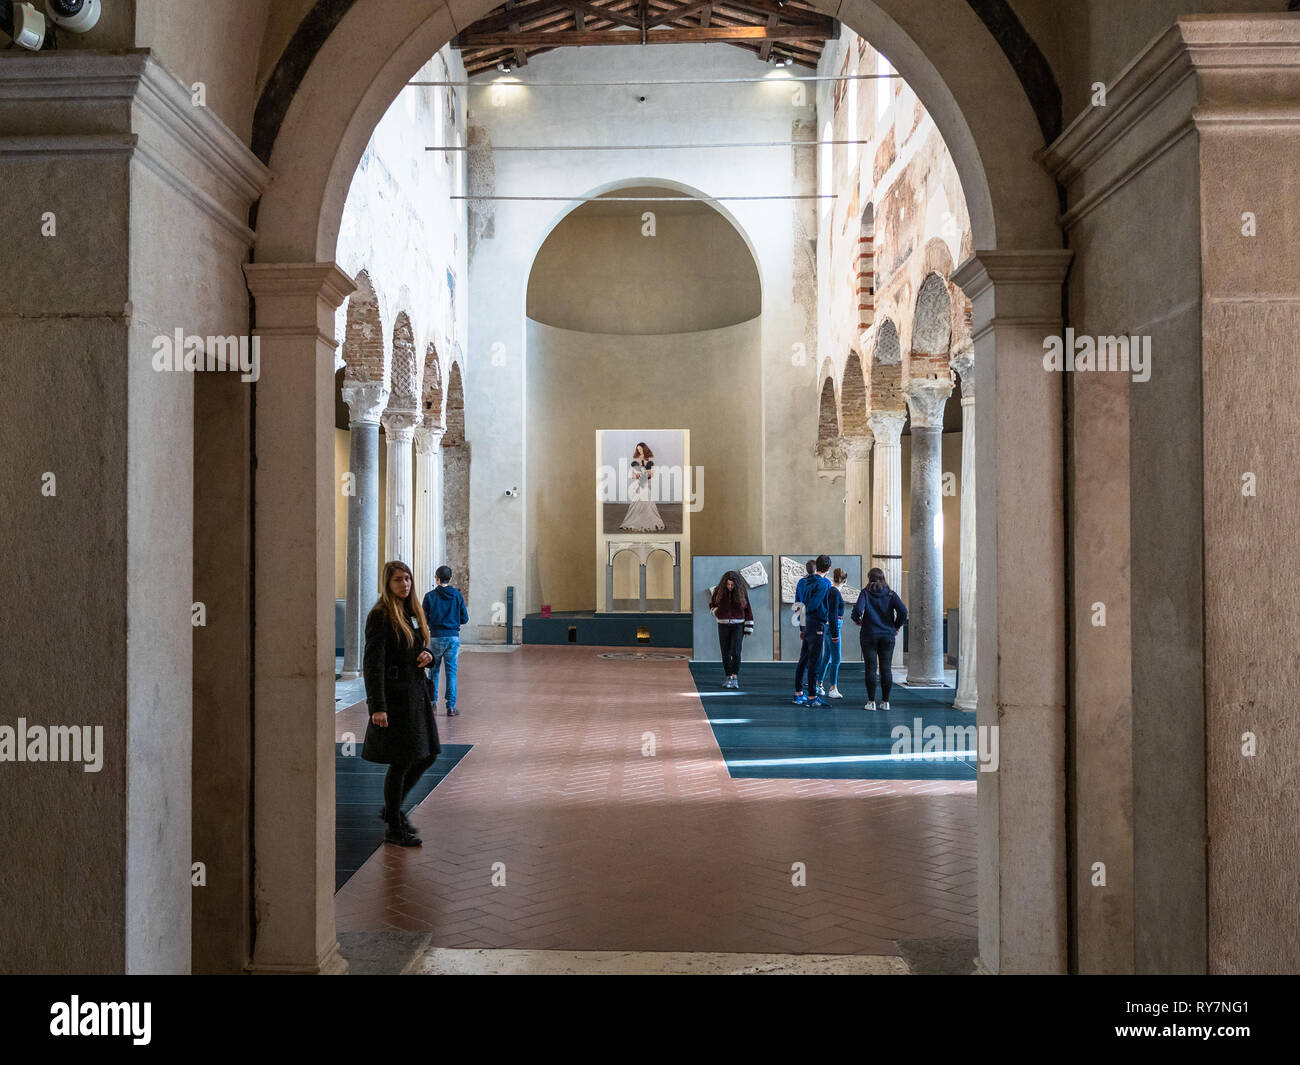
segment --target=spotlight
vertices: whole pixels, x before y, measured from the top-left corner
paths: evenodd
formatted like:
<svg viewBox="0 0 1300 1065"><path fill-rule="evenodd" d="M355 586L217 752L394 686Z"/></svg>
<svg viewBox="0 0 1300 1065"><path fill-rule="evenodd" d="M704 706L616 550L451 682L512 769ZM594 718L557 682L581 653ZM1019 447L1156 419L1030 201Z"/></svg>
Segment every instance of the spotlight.
<svg viewBox="0 0 1300 1065"><path fill-rule="evenodd" d="M497 69L504 74L510 74L513 68L509 60L504 59L497 64Z"/></svg>

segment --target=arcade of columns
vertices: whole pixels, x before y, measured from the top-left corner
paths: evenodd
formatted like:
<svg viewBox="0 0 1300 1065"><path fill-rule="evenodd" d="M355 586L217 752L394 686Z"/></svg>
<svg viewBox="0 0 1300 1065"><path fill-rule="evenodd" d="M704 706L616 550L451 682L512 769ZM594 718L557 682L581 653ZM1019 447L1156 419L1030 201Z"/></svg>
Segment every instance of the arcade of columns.
<svg viewBox="0 0 1300 1065"><path fill-rule="evenodd" d="M346 367L341 392L349 411L351 494L348 500L343 680L361 675L365 616L379 596L379 426L383 425L387 449L384 558L404 561L411 567L418 595L433 586L439 555L439 533L442 517L439 450L446 428L441 366L432 347L425 359L422 382L418 377L410 324L405 312L397 316L391 353L386 349L372 288L360 274L362 294L350 304L342 357Z"/></svg>
<svg viewBox="0 0 1300 1065"><path fill-rule="evenodd" d="M851 389L849 379L862 364L855 354L847 360L834 393L840 398L840 436L835 443L845 462L845 552L871 557L867 568L880 567L891 587L902 587L901 434L911 415L909 578L907 593L909 616L908 685L944 686L942 540L937 534L942 511L942 473L941 450L944 410L958 374L962 385L962 441L958 663L958 683L954 707L974 712L977 705L975 617L975 546L976 480L975 463L973 346L966 323L968 302L960 290L936 273L929 273L918 291L906 376L898 332L890 319L863 323L862 348L871 355L865 390ZM865 391L865 428L850 407L857 404L858 391ZM894 668L903 666L902 640L895 645Z"/></svg>

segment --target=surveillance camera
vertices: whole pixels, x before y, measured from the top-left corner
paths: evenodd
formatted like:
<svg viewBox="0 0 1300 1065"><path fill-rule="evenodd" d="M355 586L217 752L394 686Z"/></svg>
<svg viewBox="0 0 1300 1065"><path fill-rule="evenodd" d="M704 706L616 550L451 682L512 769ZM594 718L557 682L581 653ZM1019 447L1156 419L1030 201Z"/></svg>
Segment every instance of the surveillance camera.
<svg viewBox="0 0 1300 1065"><path fill-rule="evenodd" d="M518 496L519 490L517 485L506 490L505 495L508 497L513 498Z"/></svg>
<svg viewBox="0 0 1300 1065"><path fill-rule="evenodd" d="M74 33L84 33L90 31L98 22L102 12L101 0L46 0L45 6L49 18L61 28Z"/></svg>
<svg viewBox="0 0 1300 1065"><path fill-rule="evenodd" d="M22 48L32 51L40 51L46 36L46 18L29 3L14 3L12 9L12 36L15 44Z"/></svg>

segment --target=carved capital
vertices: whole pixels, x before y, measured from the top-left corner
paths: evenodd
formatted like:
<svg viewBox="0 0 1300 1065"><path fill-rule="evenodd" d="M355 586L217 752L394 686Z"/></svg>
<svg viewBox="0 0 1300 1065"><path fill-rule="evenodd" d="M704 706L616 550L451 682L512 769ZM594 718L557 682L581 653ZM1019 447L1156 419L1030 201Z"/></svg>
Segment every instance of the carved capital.
<svg viewBox="0 0 1300 1065"><path fill-rule="evenodd" d="M389 390L380 381L344 380L341 389L342 398L349 410L349 426L366 425L378 425L389 396Z"/></svg>
<svg viewBox="0 0 1300 1065"><path fill-rule="evenodd" d="M425 455L432 455L436 452L445 433L445 426L439 425L430 425L426 423L414 429L414 440L417 453Z"/></svg>
<svg viewBox="0 0 1300 1065"><path fill-rule="evenodd" d="M406 443L412 441L414 429L420 418L420 414L417 410L397 409L390 408L384 412L381 418L381 422L390 442L399 443Z"/></svg>
<svg viewBox="0 0 1300 1065"><path fill-rule="evenodd" d="M975 386L974 377L974 353L973 342L967 337L955 347L950 359L950 365L953 371L960 376L963 399L973 398Z"/></svg>
<svg viewBox="0 0 1300 1065"><path fill-rule="evenodd" d="M847 460L854 461L865 461L869 459L874 442L874 437L868 434L861 436L846 436L840 438L840 446Z"/></svg>
<svg viewBox="0 0 1300 1065"><path fill-rule="evenodd" d="M911 417L913 428L942 428L944 407L953 390L952 381L942 380L921 379L910 381L904 390L905 397Z"/></svg>
<svg viewBox="0 0 1300 1065"><path fill-rule="evenodd" d="M873 411L868 416L867 420L877 445L886 446L899 446L902 430L906 422L906 411Z"/></svg>

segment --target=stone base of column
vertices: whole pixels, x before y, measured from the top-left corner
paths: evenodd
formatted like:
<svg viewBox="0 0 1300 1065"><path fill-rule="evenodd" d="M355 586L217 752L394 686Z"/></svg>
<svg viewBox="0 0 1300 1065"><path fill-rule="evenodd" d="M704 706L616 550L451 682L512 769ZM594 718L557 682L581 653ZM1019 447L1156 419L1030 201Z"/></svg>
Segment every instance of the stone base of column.
<svg viewBox="0 0 1300 1065"><path fill-rule="evenodd" d="M340 675L340 680L353 680L359 678L361 674L355 671L343 671Z"/></svg>
<svg viewBox="0 0 1300 1065"><path fill-rule="evenodd" d="M349 968L347 960L342 957L338 943L336 940L323 954L315 965L276 964L272 963L251 963L246 971L253 975L346 975Z"/></svg>

